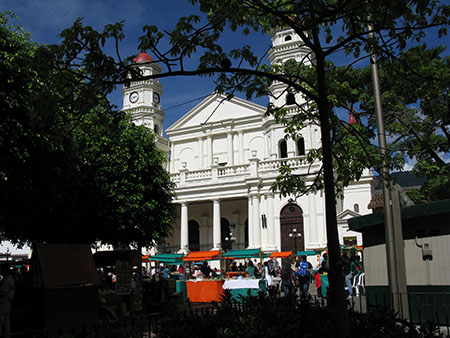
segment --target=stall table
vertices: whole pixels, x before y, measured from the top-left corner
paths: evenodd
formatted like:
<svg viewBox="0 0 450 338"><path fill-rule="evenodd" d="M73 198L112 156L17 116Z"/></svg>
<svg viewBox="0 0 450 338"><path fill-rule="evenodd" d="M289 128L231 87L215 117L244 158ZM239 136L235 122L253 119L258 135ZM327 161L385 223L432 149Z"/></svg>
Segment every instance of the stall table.
<svg viewBox="0 0 450 338"><path fill-rule="evenodd" d="M258 295L258 292L261 291L265 292L267 291L266 287L266 283L264 279L229 279L231 280L226 280L223 286L223 289L229 289L233 298L239 300L243 297L250 295L254 296Z"/></svg>
<svg viewBox="0 0 450 338"><path fill-rule="evenodd" d="M182 280L177 280L176 283L176 292L184 293L183 294L183 300L186 301L188 300L187 292L186 287L186 281Z"/></svg>
<svg viewBox="0 0 450 338"><path fill-rule="evenodd" d="M223 293L223 288L224 280L188 280L186 282L187 296L190 302L205 302L220 301Z"/></svg>
<svg viewBox="0 0 450 338"><path fill-rule="evenodd" d="M247 276L248 273L245 271L234 271L230 272L226 272L225 274L227 279L228 278L236 278L240 276L244 276L243 277Z"/></svg>

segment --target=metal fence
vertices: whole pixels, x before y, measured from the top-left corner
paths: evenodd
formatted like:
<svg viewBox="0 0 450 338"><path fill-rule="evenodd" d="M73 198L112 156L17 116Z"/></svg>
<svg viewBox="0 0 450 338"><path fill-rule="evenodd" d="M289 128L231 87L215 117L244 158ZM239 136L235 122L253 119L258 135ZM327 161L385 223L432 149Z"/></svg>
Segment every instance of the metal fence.
<svg viewBox="0 0 450 338"><path fill-rule="evenodd" d="M167 308L162 304L160 312L149 313L117 320L113 321L99 322L81 327L75 327L62 329L50 332L45 330L41 330L11 333L11 337L18 338L41 338L64 337L107 337L108 332L112 332L116 327L117 330L126 331L129 337L152 337L160 320L167 314ZM408 297L411 322L418 326L429 324L431 322L438 323L442 333L446 336L450 337L450 323L449 319L450 303L450 293L437 293L433 294L416 292L417 293L409 293ZM349 310L365 313L374 311L378 308L388 307L390 303L389 295L380 296L376 294L371 296L362 293L357 297L355 296L347 300L347 305ZM184 304L178 307L178 311L188 311L195 315L202 316L216 309L210 304ZM316 306L323 307L327 306L327 299L313 294L310 299ZM235 302L233 305L235 311L243 311L242 302ZM275 297L283 297L282 293L278 292Z"/></svg>

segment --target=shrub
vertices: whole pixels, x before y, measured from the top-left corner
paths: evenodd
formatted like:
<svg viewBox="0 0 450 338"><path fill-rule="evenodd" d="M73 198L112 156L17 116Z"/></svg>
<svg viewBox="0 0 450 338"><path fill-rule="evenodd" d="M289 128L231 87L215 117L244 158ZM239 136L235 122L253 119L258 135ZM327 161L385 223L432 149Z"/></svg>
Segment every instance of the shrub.
<svg viewBox="0 0 450 338"><path fill-rule="evenodd" d="M319 338L339 336L339 327L338 316L326 307L321 307L311 302L299 302L296 297L290 297L271 299L262 294L242 298L238 300L233 299L227 291L220 303L214 303L209 311L200 315L191 310L183 313L172 313L163 319L156 333L157 338L173 338L177 337L190 338L262 338L286 338L290 337ZM418 338L428 338L441 336L436 326L431 323L422 327L417 327L406 321L400 320L389 310L381 308L375 310L369 314L358 313L351 310L348 311L349 325L349 337L360 338L365 337L376 338L381 337Z"/></svg>

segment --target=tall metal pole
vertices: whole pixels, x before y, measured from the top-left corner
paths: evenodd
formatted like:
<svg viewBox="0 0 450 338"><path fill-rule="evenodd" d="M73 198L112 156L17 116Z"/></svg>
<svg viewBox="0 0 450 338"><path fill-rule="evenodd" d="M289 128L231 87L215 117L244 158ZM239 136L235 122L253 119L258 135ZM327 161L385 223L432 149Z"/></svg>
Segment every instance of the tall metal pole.
<svg viewBox="0 0 450 338"><path fill-rule="evenodd" d="M389 173L387 158L387 145L383 114L376 53L372 51L370 56L371 66L371 73L373 85L374 98L376 119L377 123L377 134L382 162L381 173L384 208L385 234L388 277L389 288L393 311L407 318L408 316L408 310L407 297L403 294L406 290L406 276L399 277L399 272L405 272L403 248L396 238L393 210L392 206L391 185L388 179ZM368 32L369 39L373 38L373 27L369 22L368 26L369 34ZM401 239L401 217L400 219L400 237ZM403 255L403 259L397 259Z"/></svg>

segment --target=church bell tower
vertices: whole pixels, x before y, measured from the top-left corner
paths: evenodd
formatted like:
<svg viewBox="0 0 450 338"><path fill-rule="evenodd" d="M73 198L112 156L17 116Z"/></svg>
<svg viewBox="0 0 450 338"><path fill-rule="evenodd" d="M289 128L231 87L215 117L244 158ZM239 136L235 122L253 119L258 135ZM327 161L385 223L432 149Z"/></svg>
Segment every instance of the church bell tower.
<svg viewBox="0 0 450 338"><path fill-rule="evenodd" d="M282 64L289 60L294 60L298 63L306 64L311 62L314 58L311 50L307 47L305 45L298 34L290 27L280 27L272 31L272 47L269 51L269 59L272 65L277 64ZM293 104L294 99L286 97L289 95L285 92L286 85L276 81L274 81L270 88L272 95L269 101L277 107L280 107ZM301 97L301 95L297 93L295 96L295 103L300 104L305 101Z"/></svg>
<svg viewBox="0 0 450 338"><path fill-rule="evenodd" d="M132 117L133 122L137 125L144 125L153 130L156 138L158 148L166 153L169 151L168 140L163 135L163 129L164 113L161 108L161 102L162 86L157 79L147 79L143 80L133 81L127 86L124 85L122 90L123 98L123 111L129 113ZM141 72L142 77L161 73L162 67L153 61L152 57L143 50L137 57L133 59L133 63Z"/></svg>

